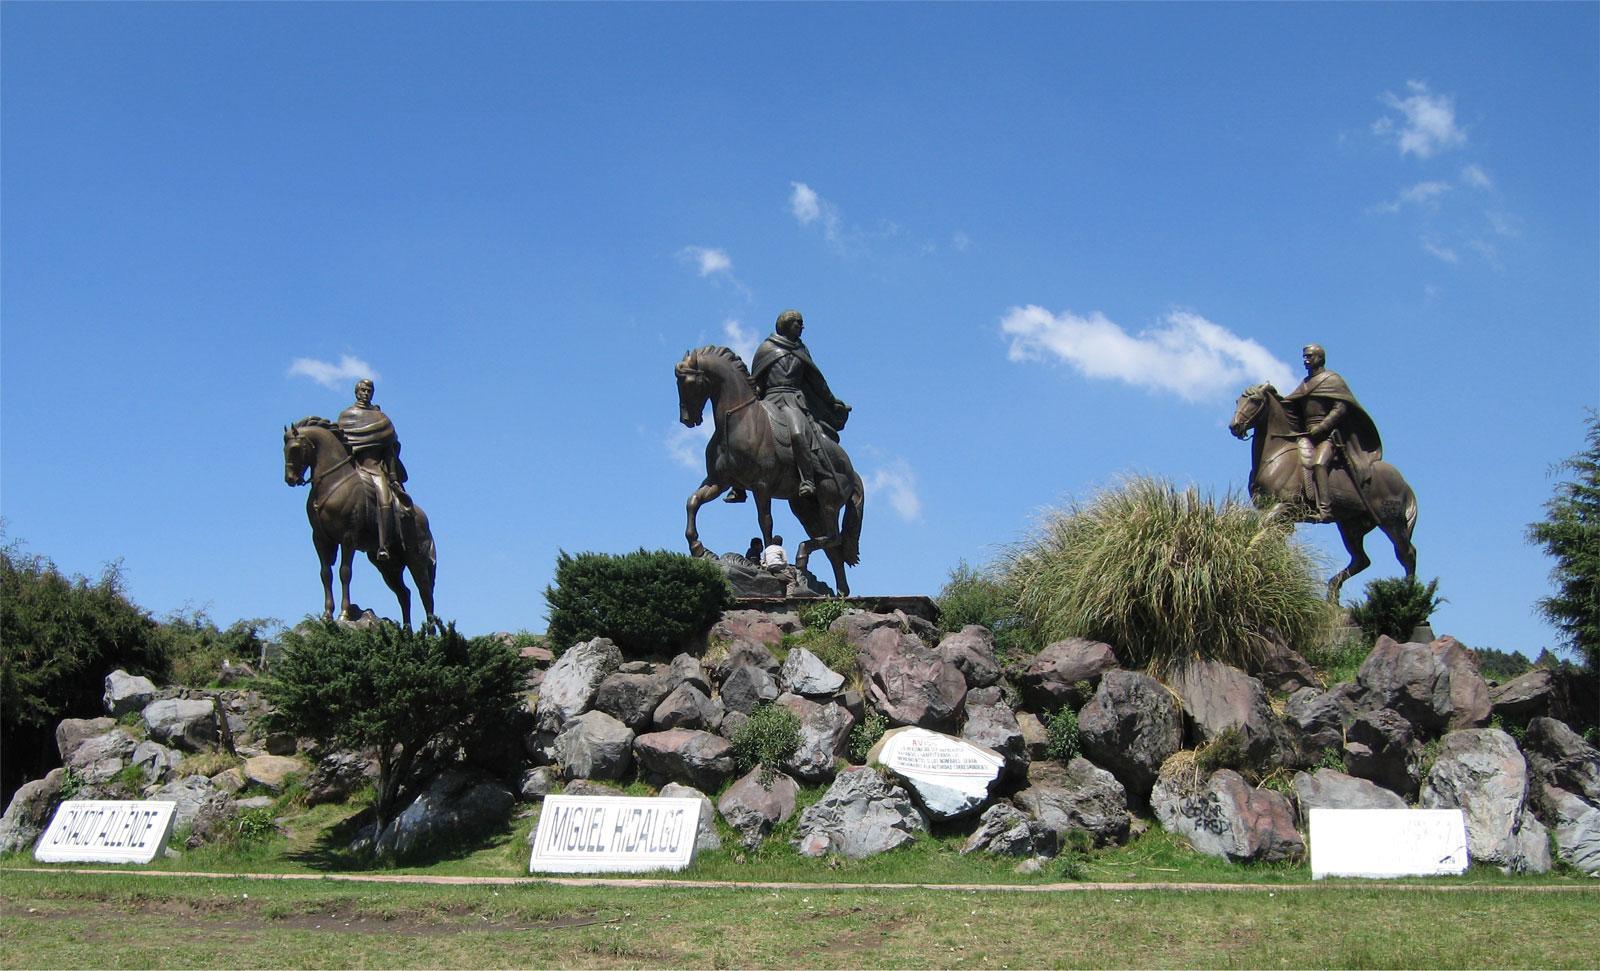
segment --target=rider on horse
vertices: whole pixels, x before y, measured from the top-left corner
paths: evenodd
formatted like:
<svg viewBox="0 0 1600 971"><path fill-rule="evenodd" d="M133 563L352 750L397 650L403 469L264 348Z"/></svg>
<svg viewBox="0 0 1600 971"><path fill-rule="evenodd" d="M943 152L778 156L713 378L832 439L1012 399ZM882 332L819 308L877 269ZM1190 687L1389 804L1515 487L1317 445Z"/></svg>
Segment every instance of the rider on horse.
<svg viewBox="0 0 1600 971"><path fill-rule="evenodd" d="M1325 368L1326 354L1320 345L1310 344L1303 348L1302 359L1308 376L1295 390L1281 399L1286 410L1299 417L1303 432L1297 440L1306 497L1315 507L1313 522L1332 522L1329 471L1336 459L1342 458L1359 493L1364 497L1373 463L1382 459L1382 443L1375 424L1351 392L1341 376Z"/></svg>
<svg viewBox="0 0 1600 971"><path fill-rule="evenodd" d="M379 549L375 558L382 563L390 558L390 540L389 533L395 498L399 498L404 506L409 507L410 499L403 486L409 476L399 457L401 446L393 423L372 400L375 383L363 377L355 386L356 402L341 413L337 423L349 445L353 460L373 484L377 500ZM402 528L400 547L405 548Z"/></svg>
<svg viewBox="0 0 1600 971"><path fill-rule="evenodd" d="M791 436L791 448L799 480L797 498L808 499L816 494L814 479L819 474L833 476L834 470L824 451L818 432L836 442L851 410L850 406L835 397L801 339L804 323L799 311L790 309L777 316L775 332L761 344L754 355L752 376L758 395L772 406L776 419L786 424ZM728 496L727 502L744 502L745 490L735 487Z"/></svg>

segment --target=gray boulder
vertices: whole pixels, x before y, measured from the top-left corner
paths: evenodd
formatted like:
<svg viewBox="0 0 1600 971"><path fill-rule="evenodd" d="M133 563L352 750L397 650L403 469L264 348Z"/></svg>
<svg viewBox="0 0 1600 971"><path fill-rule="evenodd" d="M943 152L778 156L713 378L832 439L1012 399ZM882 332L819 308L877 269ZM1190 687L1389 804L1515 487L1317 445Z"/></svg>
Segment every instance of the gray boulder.
<svg viewBox="0 0 1600 971"><path fill-rule="evenodd" d="M889 613L874 613L862 611L851 611L835 619L829 627L830 632L842 636L847 644L860 652L866 645L867 639L876 631L886 629L913 636L925 645L937 644L942 636L938 628L923 618L896 610Z"/></svg>
<svg viewBox="0 0 1600 971"><path fill-rule="evenodd" d="M1524 741L1524 747L1532 767L1547 784L1573 792L1593 805L1600 806L1600 753L1563 722L1550 718L1535 718L1529 722Z"/></svg>
<svg viewBox="0 0 1600 971"><path fill-rule="evenodd" d="M683 684L691 684L708 697L712 692L711 683L699 659L687 653L682 653L672 658L669 677L674 689Z"/></svg>
<svg viewBox="0 0 1600 971"><path fill-rule="evenodd" d="M858 663L867 682L868 695L872 703L892 724L914 726L939 731L954 728L967 688L961 672L923 644L917 637L883 625L868 632L857 651Z"/></svg>
<svg viewBox="0 0 1600 971"><path fill-rule="evenodd" d="M1438 809L1459 808L1464 811L1471 859L1494 864L1509 872L1546 872L1551 868L1547 832L1527 806L1529 775L1526 762L1510 736L1496 729L1471 729L1452 732L1442 738L1436 761L1422 785L1419 803L1422 808Z"/></svg>
<svg viewBox="0 0 1600 971"><path fill-rule="evenodd" d="M1366 779L1409 799L1415 797L1418 790L1424 747L1409 722L1396 712L1388 709L1360 712L1348 727L1343 755L1346 772L1355 777Z"/></svg>
<svg viewBox="0 0 1600 971"><path fill-rule="evenodd" d="M779 646L784 632L771 616L760 610L741 609L724 612L708 633L708 642L734 644L741 643L763 645L769 648ZM776 581L777 596L783 596L782 581Z"/></svg>
<svg viewBox="0 0 1600 971"><path fill-rule="evenodd" d="M781 766L784 771L805 782L816 783L831 781L835 777L837 760L845 750L855 719L843 706L832 702L819 703L790 694L778 697L776 703L793 713L800 721L800 743L795 752Z"/></svg>
<svg viewBox="0 0 1600 971"><path fill-rule="evenodd" d="M1039 711L1052 712L1063 706L1080 707L1085 704L1105 673L1117 668L1117 659L1111 645L1081 638L1069 638L1046 646L1030 663L1021 680L1021 688L1028 705Z"/></svg>
<svg viewBox="0 0 1600 971"><path fill-rule="evenodd" d="M1030 761L1027 742L1016 713L1001 700L999 689L989 688L969 691L965 701L965 716L960 734L962 739L996 752L1006 759L1006 778L1016 778L1025 773Z"/></svg>
<svg viewBox="0 0 1600 971"><path fill-rule="evenodd" d="M709 697L702 688L690 681L684 681L661 701L652 714L652 723L659 730L682 728L715 731L722 721L724 710L722 703Z"/></svg>
<svg viewBox="0 0 1600 971"><path fill-rule="evenodd" d="M139 766L147 783L156 783L166 781L173 777L177 767L183 758L182 753L149 740L145 740L139 743L130 755L129 763Z"/></svg>
<svg viewBox="0 0 1600 971"><path fill-rule="evenodd" d="M1256 764L1265 764L1276 755L1280 746L1278 723L1269 705L1266 690L1260 681L1231 666L1212 660L1192 661L1176 671L1168 683L1182 698L1191 741L1196 744L1212 740L1228 729L1235 729L1242 735L1246 758Z"/></svg>
<svg viewBox="0 0 1600 971"><path fill-rule="evenodd" d="M1550 669L1533 668L1499 686L1490 689L1491 714L1507 724L1526 725L1531 719L1549 716L1557 705L1557 681Z"/></svg>
<svg viewBox="0 0 1600 971"><path fill-rule="evenodd" d="M857 767L841 772L821 799L802 813L797 826L796 848L801 855L815 857L836 853L851 859L860 859L890 850L912 841L917 833L927 832L927 823L903 788L886 780L872 767Z"/></svg>
<svg viewBox="0 0 1600 971"><path fill-rule="evenodd" d="M1182 720L1178 704L1167 689L1148 675L1124 670L1111 670L1103 675L1094 696L1079 714L1079 732L1084 755L1096 764L1110 770L1125 787L1131 800L1141 804L1148 798L1163 763L1182 746Z"/></svg>
<svg viewBox="0 0 1600 971"><path fill-rule="evenodd" d="M1278 793L1250 786L1236 771L1221 769L1202 783L1188 778L1188 768L1174 767L1162 775L1153 788L1150 804L1163 828L1188 840L1196 851L1237 862L1268 862L1298 858L1305 853L1305 844L1295 826L1295 811L1288 799Z"/></svg>
<svg viewBox="0 0 1600 971"><path fill-rule="evenodd" d="M739 664L731 669L721 684L720 699L726 710L750 714L763 703L774 701L781 693L773 676L766 670L753 664Z"/></svg>
<svg viewBox="0 0 1600 971"><path fill-rule="evenodd" d="M383 859L402 860L430 848L480 834L505 821L515 801L509 789L490 775L449 768L435 775L425 790L376 835L373 844L374 854Z"/></svg>
<svg viewBox="0 0 1600 971"><path fill-rule="evenodd" d="M104 680L103 703L106 711L113 719L129 712L139 711L155 699L156 687L148 678L132 675L121 668L107 675Z"/></svg>
<svg viewBox="0 0 1600 971"><path fill-rule="evenodd" d="M355 791L370 780L375 780L378 772L376 761L359 752L347 750L337 750L322 756L316 763L307 777L305 785L308 806L345 801Z"/></svg>
<svg viewBox="0 0 1600 971"><path fill-rule="evenodd" d="M780 772L774 772L769 785L763 786L760 779L761 771L759 766L742 777L726 790L717 803L718 810L726 822L740 834L743 845L753 850L773 829L793 816L796 807L799 790L795 780Z"/></svg>
<svg viewBox="0 0 1600 971"><path fill-rule="evenodd" d="M1400 796L1369 781L1325 768L1320 768L1313 773L1299 772L1294 775L1293 784L1302 816L1307 816L1311 808L1344 809L1406 809L1407 803Z"/></svg>
<svg viewBox="0 0 1600 971"><path fill-rule="evenodd" d="M190 833L187 844L192 848L223 835L226 822L232 815L232 801L229 793L220 788L211 780L203 776L193 775L176 779L145 795L145 799L176 802L173 825L175 832L187 829Z"/></svg>
<svg viewBox="0 0 1600 971"><path fill-rule="evenodd" d="M646 672L617 671L604 678L597 688L592 707L615 718L636 732L647 730L651 725L655 710L674 688L670 680L670 668L657 669L645 663Z"/></svg>
<svg viewBox="0 0 1600 971"><path fill-rule="evenodd" d="M695 848L696 853L722 849L722 842L715 825L716 809L707 795L699 789L673 782L661 787L658 796L665 798L695 798L701 803L701 809L697 826Z"/></svg>
<svg viewBox="0 0 1600 971"><path fill-rule="evenodd" d="M1001 679L1003 672L996 657L994 636L988 628L978 625L967 625L960 631L944 635L936 650L940 657L957 668L965 679L968 689L983 688L997 684Z"/></svg>
<svg viewBox="0 0 1600 971"><path fill-rule="evenodd" d="M780 689L799 695L814 696L831 696L843 686L844 677L826 666L822 660L806 649L798 647L791 650L783 663L778 679Z"/></svg>
<svg viewBox="0 0 1600 971"><path fill-rule="evenodd" d="M641 735L633 740L633 752L643 774L657 784L669 781L714 791L734 774L734 765L731 745L727 739L704 731L679 728Z"/></svg>
<svg viewBox="0 0 1600 971"><path fill-rule="evenodd" d="M634 733L616 719L599 711L588 711L571 719L553 744L564 779L621 779L632 766Z"/></svg>
<svg viewBox="0 0 1600 971"><path fill-rule="evenodd" d="M1568 864L1590 875L1600 874L1600 810L1572 793L1556 787L1545 787L1539 800L1543 821L1554 838L1557 856Z"/></svg>
<svg viewBox="0 0 1600 971"><path fill-rule="evenodd" d="M65 778L65 769L56 767L40 779L28 782L17 789L0 820L0 853L24 852L32 849L48 825L54 810L59 802L61 788Z"/></svg>
<svg viewBox="0 0 1600 971"><path fill-rule="evenodd" d="M1023 789L1013 797L1017 806L1032 816L1038 827L1050 832L1053 846L1064 845L1070 830L1084 830L1090 834L1096 846L1118 845L1127 841L1131 825L1125 787L1109 772L1079 756L1072 759L1063 773L1049 775L1049 782L1040 782Z"/></svg>
<svg viewBox="0 0 1600 971"><path fill-rule="evenodd" d="M1357 713L1354 697L1359 690L1354 683L1344 683L1325 691L1312 687L1301 688L1290 695L1285 704L1285 722L1293 743L1293 752L1297 764L1307 766L1315 764L1327 749L1342 753L1345 731Z"/></svg>
<svg viewBox="0 0 1600 971"><path fill-rule="evenodd" d="M1034 830L1027 815L1010 803L1000 802L987 808L980 816L977 827L962 848L961 853L983 852L993 855L1031 858L1041 851L1035 841Z"/></svg>
<svg viewBox="0 0 1600 971"><path fill-rule="evenodd" d="M55 738L58 752L63 763L68 763L77 747L87 740L104 735L116 728L116 721L108 716L89 719L64 719L58 723L55 732Z"/></svg>
<svg viewBox="0 0 1600 971"><path fill-rule="evenodd" d="M572 720L591 707L600 683L622 664L622 656L619 648L607 638L596 638L572 647L562 654L546 672L534 714L536 733L557 734Z"/></svg>
<svg viewBox="0 0 1600 971"><path fill-rule="evenodd" d="M1424 733L1435 734L1450 730L1481 726L1489 720L1490 707L1488 686L1477 670L1476 656L1449 636L1427 643L1400 643L1382 635L1358 672L1357 681L1364 691L1363 707L1395 710Z"/></svg>
<svg viewBox="0 0 1600 971"><path fill-rule="evenodd" d="M222 738L222 730L219 724L220 715L214 700L209 699L170 699L151 702L142 711L141 716L154 740L190 752L198 752L216 748Z"/></svg>
<svg viewBox="0 0 1600 971"><path fill-rule="evenodd" d="M781 666L776 657L763 643L735 641L726 652L712 664L712 674L719 684L726 681L731 674L742 666L752 666L759 669L775 680L781 670Z"/></svg>
<svg viewBox="0 0 1600 971"><path fill-rule="evenodd" d="M1252 667L1251 673L1258 678L1269 691L1287 694L1318 684L1316 674L1304 657L1282 642L1274 638L1268 640L1264 652Z"/></svg>
<svg viewBox="0 0 1600 971"><path fill-rule="evenodd" d="M71 769L89 785L101 785L114 779L125 767L139 743L130 735L120 729L114 729L106 733L85 739L74 747L65 762L66 767Z"/></svg>
<svg viewBox="0 0 1600 971"><path fill-rule="evenodd" d="M293 778L305 772L306 768L305 763L296 758L266 754L247 759L241 769L247 781L275 793L282 792Z"/></svg>
<svg viewBox="0 0 1600 971"><path fill-rule="evenodd" d="M1026 711L1017 711L1015 714L1019 729L1022 733L1026 750L1030 761L1038 761L1048 757L1049 737L1048 729L1037 716Z"/></svg>
<svg viewBox="0 0 1600 971"><path fill-rule="evenodd" d="M558 780L550 767L540 766L525 770L520 777L517 795L521 801L531 803L540 801L552 792Z"/></svg>

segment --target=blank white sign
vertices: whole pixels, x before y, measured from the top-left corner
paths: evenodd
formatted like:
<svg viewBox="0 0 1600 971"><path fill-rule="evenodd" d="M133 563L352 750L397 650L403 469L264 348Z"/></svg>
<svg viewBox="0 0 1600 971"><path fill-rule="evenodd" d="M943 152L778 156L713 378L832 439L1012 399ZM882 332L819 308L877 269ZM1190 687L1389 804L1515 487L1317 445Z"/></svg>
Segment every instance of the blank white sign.
<svg viewBox="0 0 1600 971"><path fill-rule="evenodd" d="M1310 842L1313 879L1335 876L1390 878L1464 873L1469 863L1464 815L1460 809L1310 809Z"/></svg>

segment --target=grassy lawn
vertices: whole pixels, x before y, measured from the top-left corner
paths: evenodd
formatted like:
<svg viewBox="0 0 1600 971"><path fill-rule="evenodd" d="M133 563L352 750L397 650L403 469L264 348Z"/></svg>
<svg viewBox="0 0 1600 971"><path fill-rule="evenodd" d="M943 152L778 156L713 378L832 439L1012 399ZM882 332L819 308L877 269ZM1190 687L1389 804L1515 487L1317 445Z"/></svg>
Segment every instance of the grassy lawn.
<svg viewBox="0 0 1600 971"><path fill-rule="evenodd" d="M1241 892L1184 890L1172 886L1075 893L989 893L915 888L755 890L712 885L668 888L576 887L535 884L496 887L193 879L121 874L105 876L10 871L0 876L0 967L335 967L674 966L707 967L1589 967L1600 939L1600 900L1594 893L1521 893L1485 887L1458 891L1334 885Z"/></svg>

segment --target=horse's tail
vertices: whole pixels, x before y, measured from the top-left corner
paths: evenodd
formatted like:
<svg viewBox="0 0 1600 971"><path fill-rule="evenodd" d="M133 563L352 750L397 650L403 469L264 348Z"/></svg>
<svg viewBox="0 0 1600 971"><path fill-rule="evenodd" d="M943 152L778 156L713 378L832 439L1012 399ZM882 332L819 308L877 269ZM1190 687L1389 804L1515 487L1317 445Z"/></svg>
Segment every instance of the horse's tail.
<svg viewBox="0 0 1600 971"><path fill-rule="evenodd" d="M844 562L851 567L859 564L859 544L864 514L864 483L858 474L851 470L851 478L853 482L853 490L845 505L843 524L843 550Z"/></svg>

